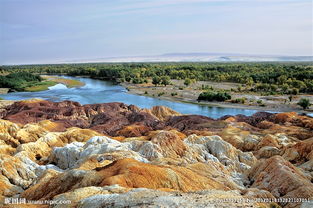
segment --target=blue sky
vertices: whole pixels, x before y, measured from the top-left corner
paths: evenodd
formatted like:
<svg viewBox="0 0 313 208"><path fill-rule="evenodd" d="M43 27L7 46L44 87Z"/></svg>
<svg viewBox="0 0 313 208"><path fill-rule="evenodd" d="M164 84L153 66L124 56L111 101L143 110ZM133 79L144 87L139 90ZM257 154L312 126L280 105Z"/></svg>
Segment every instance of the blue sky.
<svg viewBox="0 0 313 208"><path fill-rule="evenodd" d="M43 63L53 63L74 60L84 60L109 57L157 55L167 53L180 53L203 52L276 55L313 55L312 24L312 0L306 0L100 0L0 0L0 64Z"/></svg>

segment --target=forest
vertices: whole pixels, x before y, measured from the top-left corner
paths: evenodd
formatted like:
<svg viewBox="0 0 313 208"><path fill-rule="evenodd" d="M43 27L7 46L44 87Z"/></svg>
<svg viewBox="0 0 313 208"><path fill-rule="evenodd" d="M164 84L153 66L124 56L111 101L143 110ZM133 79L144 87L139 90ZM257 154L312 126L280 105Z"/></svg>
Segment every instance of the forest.
<svg viewBox="0 0 313 208"><path fill-rule="evenodd" d="M277 63L271 62L266 62L262 63L97 63L75 64L28 65L10 66L0 66L0 74L23 72L27 72L35 74L61 74L75 76L87 76L93 78L108 80L112 80L118 82L131 82L136 84L147 83L150 79L154 85L166 85L170 84L170 79L185 80L185 83L188 84L194 81L205 81L228 82L240 83L242 86L249 87L249 91L258 92L269 92L273 94L279 93L284 94L313 93L313 67L312 62L281 62Z"/></svg>
<svg viewBox="0 0 313 208"><path fill-rule="evenodd" d="M26 88L34 85L39 83L43 80L40 76L36 74L32 74L27 72L14 72L7 75L0 76L0 88L10 88L11 90L22 91Z"/></svg>

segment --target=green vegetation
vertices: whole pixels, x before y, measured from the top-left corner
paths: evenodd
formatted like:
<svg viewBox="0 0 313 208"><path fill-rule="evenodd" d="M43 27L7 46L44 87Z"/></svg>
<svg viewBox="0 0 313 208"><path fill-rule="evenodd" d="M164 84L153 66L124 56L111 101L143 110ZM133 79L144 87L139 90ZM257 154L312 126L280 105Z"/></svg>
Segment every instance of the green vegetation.
<svg viewBox="0 0 313 208"><path fill-rule="evenodd" d="M0 88L11 88L12 90L21 91L25 90L26 88L31 87L36 85L42 81L42 78L38 75L34 75L30 73L24 72L15 72L17 73L12 73L8 75L4 76L0 76Z"/></svg>
<svg viewBox="0 0 313 208"><path fill-rule="evenodd" d="M304 110L308 109L311 104L309 100L310 99L303 98L301 99L300 100L297 104L297 105L301 106Z"/></svg>
<svg viewBox="0 0 313 208"><path fill-rule="evenodd" d="M40 74L63 74L77 76L88 76L92 78L117 81L118 82L132 82L136 84L147 83L151 78L154 85L170 85L170 79L184 80L184 84L188 86L194 81L205 81L228 82L240 83L242 85L237 89L233 89L243 92L257 92L270 95L275 94L288 94L309 93L313 93L313 67L312 62L294 63L290 61L285 63L122 63L118 64L100 63L78 64L35 65L9 66L0 66L0 73L17 72L26 72ZM18 86L14 88L22 88Z"/></svg>
<svg viewBox="0 0 313 208"><path fill-rule="evenodd" d="M14 72L4 76L0 76L0 88L10 88L11 91L28 91L32 92L39 91L48 90L48 87L56 85L57 83L61 83L65 85L70 88L72 87L81 86L85 84L77 80L67 79L62 78L53 76L53 77L48 76L47 79L44 79L38 75L27 72Z"/></svg>
<svg viewBox="0 0 313 208"><path fill-rule="evenodd" d="M154 75L152 78L152 84L154 84L156 86L160 84L166 86L171 84L170 81L170 77L168 76L161 76L161 77Z"/></svg>
<svg viewBox="0 0 313 208"><path fill-rule="evenodd" d="M158 94L158 98L159 97L165 94L165 92L161 92Z"/></svg>
<svg viewBox="0 0 313 208"><path fill-rule="evenodd" d="M212 86L206 85L202 85L201 88L203 90L213 90L214 88Z"/></svg>
<svg viewBox="0 0 313 208"><path fill-rule="evenodd" d="M55 83L53 84L60 83L65 85L69 88L77 87L79 86L83 86L84 84L84 83L78 80L68 79L56 77L50 77L51 81L51 85L53 81Z"/></svg>
<svg viewBox="0 0 313 208"><path fill-rule="evenodd" d="M143 84L144 83L144 79L139 77L136 77L131 81L135 84Z"/></svg>
<svg viewBox="0 0 313 208"><path fill-rule="evenodd" d="M176 92L175 93L171 93L171 96L175 96L178 95Z"/></svg>
<svg viewBox="0 0 313 208"><path fill-rule="evenodd" d="M156 76L153 76L152 80L152 84L154 84L156 86L161 83L161 81L160 77Z"/></svg>
<svg viewBox="0 0 313 208"><path fill-rule="evenodd" d="M265 107L266 106L263 102L262 100L257 100L257 104L262 107Z"/></svg>
<svg viewBox="0 0 313 208"><path fill-rule="evenodd" d="M45 81L41 82L35 83L37 84L29 87L27 87L23 90L27 91L32 92L47 90L48 90L48 86L49 87L56 85L57 83L53 81Z"/></svg>
<svg viewBox="0 0 313 208"><path fill-rule="evenodd" d="M184 85L189 86L189 85L194 83L197 81L194 79L186 78L184 82Z"/></svg>
<svg viewBox="0 0 313 208"><path fill-rule="evenodd" d="M245 104L247 99L245 98L238 98L234 100L231 100L232 103L236 103Z"/></svg>
<svg viewBox="0 0 313 208"><path fill-rule="evenodd" d="M216 91L218 92L210 91L206 91L204 92L203 92L199 95L198 100L199 101L203 100L204 101L225 101L231 99L231 95L226 92L222 91Z"/></svg>
<svg viewBox="0 0 313 208"><path fill-rule="evenodd" d="M162 76L161 79L161 84L165 86L172 84L170 82L170 77L168 76Z"/></svg>

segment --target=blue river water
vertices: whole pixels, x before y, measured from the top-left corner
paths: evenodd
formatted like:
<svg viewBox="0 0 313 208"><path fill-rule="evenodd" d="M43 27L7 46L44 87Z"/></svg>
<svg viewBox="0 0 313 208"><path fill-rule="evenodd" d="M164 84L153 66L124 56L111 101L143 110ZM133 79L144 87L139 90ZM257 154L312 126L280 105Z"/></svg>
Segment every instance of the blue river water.
<svg viewBox="0 0 313 208"><path fill-rule="evenodd" d="M150 108L153 106L162 105L184 114L195 114L207 116L214 118L218 118L225 115L236 115L238 114L251 115L257 112L258 110L230 108L226 108L204 105L184 103L164 100L156 98L144 96L129 94L125 88L108 81L97 80L89 78L67 77L66 78L76 79L85 83L85 86L74 88L66 88L66 86L59 84L50 88L49 90L37 92L15 92L1 95L2 98L9 100L23 100L33 98L38 98L57 102L65 100L69 100L76 101L82 104L107 103L110 102L122 102L128 104L133 104L142 108Z"/></svg>

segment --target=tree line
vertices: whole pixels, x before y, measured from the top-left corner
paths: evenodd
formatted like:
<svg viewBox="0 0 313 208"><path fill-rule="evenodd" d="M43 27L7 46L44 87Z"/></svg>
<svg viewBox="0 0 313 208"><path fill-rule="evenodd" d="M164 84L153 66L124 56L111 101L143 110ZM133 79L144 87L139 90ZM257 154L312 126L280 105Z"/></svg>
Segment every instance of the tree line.
<svg viewBox="0 0 313 208"><path fill-rule="evenodd" d="M276 63L265 63L115 63L98 63L76 64L61 64L39 65L0 66L0 73L15 72L27 72L41 74L64 74L74 76L87 76L93 78L123 82L131 82L136 84L147 83L150 79L154 85L166 85L170 84L170 79L184 80L186 85L196 81L205 81L232 82L239 83L244 86L248 86L250 91L261 92L279 92L284 94L313 93L313 67L312 62L296 62Z"/></svg>
<svg viewBox="0 0 313 208"><path fill-rule="evenodd" d="M38 83L42 81L43 79L38 75L26 72L14 72L7 75L0 76L0 88L10 88L11 90L22 91L27 87L29 87Z"/></svg>

